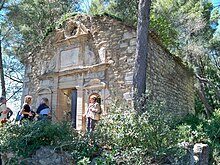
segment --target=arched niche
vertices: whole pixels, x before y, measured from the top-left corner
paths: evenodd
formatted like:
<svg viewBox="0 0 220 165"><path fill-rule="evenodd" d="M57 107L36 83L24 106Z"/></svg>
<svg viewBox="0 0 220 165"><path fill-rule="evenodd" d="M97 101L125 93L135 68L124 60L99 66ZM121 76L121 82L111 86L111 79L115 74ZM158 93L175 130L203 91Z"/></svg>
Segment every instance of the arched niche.
<svg viewBox="0 0 220 165"><path fill-rule="evenodd" d="M49 88L39 88L36 92L37 97L36 106L37 107L38 107L41 100L41 99L45 97L46 99L47 97L49 101L49 105L52 112L52 90Z"/></svg>
<svg viewBox="0 0 220 165"><path fill-rule="evenodd" d="M101 101L100 99L101 104L102 105L100 105L103 111L104 112L105 112L106 102L106 98L108 98L110 94L107 88L106 83L103 82L99 79L92 79L87 83L85 84L83 88L84 94L84 104L86 108L88 105L88 100L91 95L94 94L100 97Z"/></svg>

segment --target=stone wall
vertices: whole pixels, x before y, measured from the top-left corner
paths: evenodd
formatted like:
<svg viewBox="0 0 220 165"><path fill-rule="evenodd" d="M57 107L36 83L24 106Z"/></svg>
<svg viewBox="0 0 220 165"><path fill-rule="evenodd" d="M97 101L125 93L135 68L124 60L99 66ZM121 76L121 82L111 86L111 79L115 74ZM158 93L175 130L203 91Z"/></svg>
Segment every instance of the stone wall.
<svg viewBox="0 0 220 165"><path fill-rule="evenodd" d="M43 46L37 51L29 55L24 61L26 67L25 74L23 95L29 94L35 97L33 107L35 109L41 96L47 95L50 99L52 110L56 111L60 121L62 118L62 113L59 109L63 108L63 104L69 100L62 100L69 92L70 88L77 88L78 92L78 109L83 109L79 113L78 117L79 121L83 112L85 112L87 99L91 93L98 93L102 98L102 106L106 112L108 103L112 99L124 99L128 101L132 101L132 80L134 65L134 61L136 45L136 33L135 28L128 26L117 20L106 16L93 17L85 16L76 16L71 20L66 22L62 28L50 34L45 41ZM168 52L163 46L157 36L154 32L150 32L150 48L147 73L147 86L150 94L154 100L164 102L167 109L182 115L189 113L193 113L194 109L194 103L193 76L187 67L182 64L181 60ZM77 30L70 33L71 26L75 26Z"/></svg>

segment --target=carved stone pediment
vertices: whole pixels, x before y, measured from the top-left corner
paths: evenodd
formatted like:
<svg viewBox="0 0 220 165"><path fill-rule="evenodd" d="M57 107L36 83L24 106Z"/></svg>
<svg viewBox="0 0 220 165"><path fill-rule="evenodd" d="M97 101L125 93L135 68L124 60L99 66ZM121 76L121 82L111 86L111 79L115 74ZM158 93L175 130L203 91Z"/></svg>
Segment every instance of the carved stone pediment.
<svg viewBox="0 0 220 165"><path fill-rule="evenodd" d="M75 21L71 19L72 20L68 20L65 24L65 25L64 29L58 29L56 30L56 34L54 38L55 42L59 42L58 41L66 39L74 36L75 37L76 37L83 34L89 34L89 29L86 28L81 22L77 21Z"/></svg>
<svg viewBox="0 0 220 165"><path fill-rule="evenodd" d="M64 33L64 29L56 29L56 33L54 39L55 42L57 42L57 41L65 39Z"/></svg>
<svg viewBox="0 0 220 165"><path fill-rule="evenodd" d="M68 20L70 21L67 21L65 26L64 33L66 38L73 36L77 36L81 34L88 34L88 29L80 22L72 20Z"/></svg>

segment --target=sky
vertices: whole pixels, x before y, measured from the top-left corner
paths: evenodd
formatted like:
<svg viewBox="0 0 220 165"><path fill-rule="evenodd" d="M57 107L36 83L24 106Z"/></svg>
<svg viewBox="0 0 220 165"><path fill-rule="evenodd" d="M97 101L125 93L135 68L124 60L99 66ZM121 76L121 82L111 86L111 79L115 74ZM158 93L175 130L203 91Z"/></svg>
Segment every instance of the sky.
<svg viewBox="0 0 220 165"><path fill-rule="evenodd" d="M212 2L214 6L219 6L219 13L220 11L220 0L211 0L211 2ZM220 19L218 22L219 24L218 29L220 29Z"/></svg>
<svg viewBox="0 0 220 165"><path fill-rule="evenodd" d="M220 0L211 0L214 5L220 5Z"/></svg>

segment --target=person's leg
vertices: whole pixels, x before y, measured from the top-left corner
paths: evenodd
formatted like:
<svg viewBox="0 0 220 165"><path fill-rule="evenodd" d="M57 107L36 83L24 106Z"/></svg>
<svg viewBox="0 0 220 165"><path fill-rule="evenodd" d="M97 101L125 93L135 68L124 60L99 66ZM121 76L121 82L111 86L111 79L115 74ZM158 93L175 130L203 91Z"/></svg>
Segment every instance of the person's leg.
<svg viewBox="0 0 220 165"><path fill-rule="evenodd" d="M89 116L87 119L88 120L87 123L87 131L90 132L91 128L92 120Z"/></svg>
<svg viewBox="0 0 220 165"><path fill-rule="evenodd" d="M94 120L92 119L91 127L92 131L94 130L97 123L97 120Z"/></svg>
<svg viewBox="0 0 220 165"><path fill-rule="evenodd" d="M1 153L0 156L0 165L2 165Z"/></svg>

